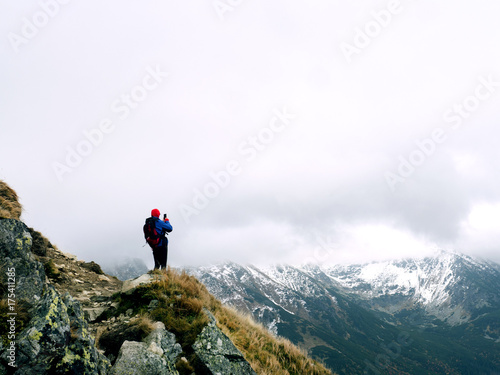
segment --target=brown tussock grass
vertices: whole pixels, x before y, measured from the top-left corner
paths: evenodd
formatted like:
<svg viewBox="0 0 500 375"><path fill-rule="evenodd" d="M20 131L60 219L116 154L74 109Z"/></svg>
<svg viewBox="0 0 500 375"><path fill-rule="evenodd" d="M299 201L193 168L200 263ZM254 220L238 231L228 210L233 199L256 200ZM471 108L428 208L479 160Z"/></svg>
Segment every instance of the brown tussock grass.
<svg viewBox="0 0 500 375"><path fill-rule="evenodd" d="M22 212L22 207L19 201L17 193L4 182L5 181L0 180L0 218L6 218L15 219L19 220Z"/></svg>
<svg viewBox="0 0 500 375"><path fill-rule="evenodd" d="M138 330L142 332L144 336L148 336L154 329L154 322L148 316L144 315L138 315L136 318L131 321L131 325L132 325L138 328Z"/></svg>
<svg viewBox="0 0 500 375"><path fill-rule="evenodd" d="M225 334L230 337L258 374L267 375L281 374L285 375L302 374L313 374L315 375L332 374L330 370L326 369L323 365L308 357L306 352L296 346L287 339L280 337L276 337L269 332L262 324L258 323L249 315L244 315L235 309L227 306L222 306L220 310L215 315L220 327Z"/></svg>

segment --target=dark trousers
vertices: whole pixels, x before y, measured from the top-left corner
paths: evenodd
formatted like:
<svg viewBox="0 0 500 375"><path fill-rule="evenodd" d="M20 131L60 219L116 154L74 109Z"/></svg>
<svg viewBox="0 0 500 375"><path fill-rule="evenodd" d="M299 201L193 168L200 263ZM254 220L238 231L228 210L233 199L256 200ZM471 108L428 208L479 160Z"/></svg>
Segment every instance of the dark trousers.
<svg viewBox="0 0 500 375"><path fill-rule="evenodd" d="M168 252L168 244L165 240L164 242L166 242L161 246L155 247L153 250L153 254L155 265L154 269L166 269Z"/></svg>

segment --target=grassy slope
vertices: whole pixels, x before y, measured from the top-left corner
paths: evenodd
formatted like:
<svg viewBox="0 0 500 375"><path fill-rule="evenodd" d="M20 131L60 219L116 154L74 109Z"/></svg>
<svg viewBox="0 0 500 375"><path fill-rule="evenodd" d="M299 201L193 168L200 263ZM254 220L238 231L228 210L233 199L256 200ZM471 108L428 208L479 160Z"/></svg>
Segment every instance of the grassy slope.
<svg viewBox="0 0 500 375"><path fill-rule="evenodd" d="M181 344L190 366L184 365L187 373L196 367L196 357L193 352L192 346L197 336L209 321L203 312L203 308L207 308L217 319L219 327L233 342L258 374L299 374L304 375L311 374L332 374L324 366L311 359L301 350L286 339L275 337L261 325L253 321L250 317L242 315L233 309L226 307L208 292L204 285L199 282L195 277L169 269L168 272L155 271L156 281L148 285L140 286L130 295L121 294L118 298L120 305L117 315L131 308L137 313L142 314L145 318L162 321L168 330L174 333ZM154 300L158 301L157 306L150 310L147 306Z"/></svg>

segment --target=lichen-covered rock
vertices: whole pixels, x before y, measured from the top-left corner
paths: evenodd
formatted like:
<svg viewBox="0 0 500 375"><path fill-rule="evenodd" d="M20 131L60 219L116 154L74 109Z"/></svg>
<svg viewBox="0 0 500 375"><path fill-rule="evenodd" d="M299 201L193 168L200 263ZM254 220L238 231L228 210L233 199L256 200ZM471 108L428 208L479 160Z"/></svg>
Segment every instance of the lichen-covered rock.
<svg viewBox="0 0 500 375"><path fill-rule="evenodd" d="M17 220L11 219L0 219L0 258L2 261L2 265L5 270L15 269L16 291L16 298L18 301L22 300L32 305L40 300L45 283L45 274L43 265L35 260L34 256L31 252L32 238L27 226L23 223ZM2 274L2 280L6 276Z"/></svg>
<svg viewBox="0 0 500 375"><path fill-rule="evenodd" d="M87 322L84 318L80 304L68 294L61 296L51 285L47 284L44 269L41 263L37 261L31 251L31 237L26 226L20 221L9 219L0 220L0 255L7 269L14 268L16 284L15 289L16 310L23 306L27 306L29 318L21 332L16 332L15 367L7 366L9 352L4 345L0 345L0 374L11 373L18 375L80 374L105 375L110 366L109 361L97 351L94 340L89 334Z"/></svg>
<svg viewBox="0 0 500 375"><path fill-rule="evenodd" d="M176 342L176 338L173 333L169 332L165 329L165 325L161 322L157 322L154 329L148 337L143 341L149 346L147 347L151 349L156 346L162 350L162 355L166 358L168 362L175 364L178 356L182 351L181 345Z"/></svg>
<svg viewBox="0 0 500 375"><path fill-rule="evenodd" d="M19 352L17 362L18 368L25 374L90 374L101 375L106 374L110 366L109 361L97 351L94 340L89 334L87 322L84 318L80 304L67 294L61 297L52 286L48 285L40 303L26 329L19 335L18 342Z"/></svg>
<svg viewBox="0 0 500 375"><path fill-rule="evenodd" d="M178 356L182 350L181 346L176 342L175 335L165 330L164 324L158 321L155 328L147 338L143 342L125 341L122 346L116 362L109 375L178 375L175 365Z"/></svg>
<svg viewBox="0 0 500 375"><path fill-rule="evenodd" d="M221 374L228 375L257 375L239 350L234 345L230 339L217 327L215 317L206 309L204 310L210 320L209 324L204 328L193 346L195 352L201 361L204 367L213 375Z"/></svg>

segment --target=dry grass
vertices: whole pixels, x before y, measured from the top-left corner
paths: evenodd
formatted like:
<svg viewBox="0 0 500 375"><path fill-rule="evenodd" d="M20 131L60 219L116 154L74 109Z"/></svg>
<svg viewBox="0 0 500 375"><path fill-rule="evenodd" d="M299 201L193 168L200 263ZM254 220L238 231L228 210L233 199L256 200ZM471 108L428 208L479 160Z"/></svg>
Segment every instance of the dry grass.
<svg viewBox="0 0 500 375"><path fill-rule="evenodd" d="M61 279L61 273L57 268L55 265L54 261L51 259L47 260L49 261L43 263L46 276L50 279L56 281Z"/></svg>
<svg viewBox="0 0 500 375"><path fill-rule="evenodd" d="M151 312L151 317L155 320L162 321L168 330L175 334L178 340L186 353L191 352L191 348L200 332L208 323L208 319L202 311L203 307L210 306L218 302L211 296L210 296L204 285L200 283L197 279L186 274L185 272L179 273L169 268L168 272L164 271L154 271L152 275L157 275L158 279L155 283L151 284L147 293L151 293L153 298L159 300L159 306Z"/></svg>
<svg viewBox="0 0 500 375"><path fill-rule="evenodd" d="M219 327L228 336L243 354L252 367L258 374L315 375L332 374L324 366L309 358L306 353L285 339L274 337L265 327L255 322L250 316L244 316L235 310L223 305L209 293L205 286L194 277L190 276L184 272L180 273L169 268L167 272L163 271L156 271L152 273L158 277L157 281L147 288L150 288L149 292L154 291L154 297L160 301L160 307L151 313L153 318L164 322L167 329L175 333L185 351L191 346L201 330L208 322L202 311L203 306L211 311L217 319Z"/></svg>
<svg viewBox="0 0 500 375"><path fill-rule="evenodd" d="M324 366L308 357L306 352L296 346L286 339L274 336L262 325L254 321L252 317L243 315L236 310L226 306L222 306L215 314L220 327L227 336L229 336L258 374L269 375L281 374L285 375L300 374L315 374L320 375L332 374Z"/></svg>
<svg viewBox="0 0 500 375"><path fill-rule="evenodd" d="M15 219L19 220L22 212L22 207L19 202L18 197L15 191L7 185L4 181L0 180L0 218L8 218Z"/></svg>
<svg viewBox="0 0 500 375"><path fill-rule="evenodd" d="M39 232L35 230L32 228L28 228L29 231L32 238L32 245L31 250L35 255L43 257L46 257L49 248L56 248L48 239Z"/></svg>
<svg viewBox="0 0 500 375"><path fill-rule="evenodd" d="M144 315L138 315L131 323L135 326L142 332L144 336L148 336L154 329L154 323L148 316Z"/></svg>

